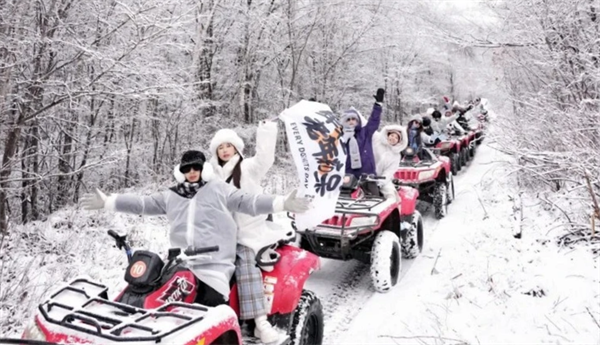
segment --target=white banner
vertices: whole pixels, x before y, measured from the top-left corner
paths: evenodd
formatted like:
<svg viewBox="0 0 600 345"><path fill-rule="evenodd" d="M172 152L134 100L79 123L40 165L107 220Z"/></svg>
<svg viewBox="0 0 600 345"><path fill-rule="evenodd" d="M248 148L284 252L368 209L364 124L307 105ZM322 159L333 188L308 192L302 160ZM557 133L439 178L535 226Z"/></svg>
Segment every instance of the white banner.
<svg viewBox="0 0 600 345"><path fill-rule="evenodd" d="M287 136L300 181L298 196L311 199L313 208L303 214L297 214L295 218L297 228L301 230L312 228L334 215L336 205L345 172L346 155L342 147L341 138L343 134L342 126L328 105L316 102L312 102L303 100L282 112L279 117L285 123Z"/></svg>

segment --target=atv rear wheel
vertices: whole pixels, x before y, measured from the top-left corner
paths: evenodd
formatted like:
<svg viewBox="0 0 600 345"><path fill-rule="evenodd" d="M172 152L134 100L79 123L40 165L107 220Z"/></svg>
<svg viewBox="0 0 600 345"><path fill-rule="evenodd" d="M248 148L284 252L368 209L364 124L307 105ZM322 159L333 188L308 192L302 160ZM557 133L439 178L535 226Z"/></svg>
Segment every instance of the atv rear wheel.
<svg viewBox="0 0 600 345"><path fill-rule="evenodd" d="M371 264L370 271L371 277L375 290L381 293L388 292L391 288L397 284L401 270L401 255L400 242L398 236L394 233L388 230L380 230L376 236L371 249Z"/></svg>
<svg viewBox="0 0 600 345"><path fill-rule="evenodd" d="M311 291L307 290L303 290L298 304L294 312L293 317L292 326L290 332L291 345L321 345L322 343L324 330L323 316L323 312L321 303L317 296Z"/></svg>
<svg viewBox="0 0 600 345"><path fill-rule="evenodd" d="M450 204L454 201L455 197L454 179L453 176L455 176L451 173L450 175L449 173L449 178L447 184L447 204Z"/></svg>
<svg viewBox="0 0 600 345"><path fill-rule="evenodd" d="M454 153L450 153L449 157L451 165L451 170L454 175L456 175L460 170L460 166L457 155Z"/></svg>
<svg viewBox="0 0 600 345"><path fill-rule="evenodd" d="M444 218L447 214L447 204L448 206L447 197L447 186L445 181L443 182L437 182L434 188L433 203L435 215L436 219L440 219Z"/></svg>
<svg viewBox="0 0 600 345"><path fill-rule="evenodd" d="M417 257L422 250L423 246L423 223L421 215L418 211L415 210L412 217L411 226L406 232L401 243L402 255L403 259L413 259Z"/></svg>
<svg viewBox="0 0 600 345"><path fill-rule="evenodd" d="M460 156L461 164L462 166L466 166L468 161L467 158L467 149L466 151L465 147L462 147L460 151Z"/></svg>

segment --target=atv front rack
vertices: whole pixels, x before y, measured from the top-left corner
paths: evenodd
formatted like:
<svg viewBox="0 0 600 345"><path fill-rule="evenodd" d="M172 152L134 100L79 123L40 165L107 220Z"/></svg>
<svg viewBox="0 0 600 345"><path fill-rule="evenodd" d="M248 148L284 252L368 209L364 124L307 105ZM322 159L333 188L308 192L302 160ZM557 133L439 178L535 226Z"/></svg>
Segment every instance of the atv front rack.
<svg viewBox="0 0 600 345"><path fill-rule="evenodd" d="M46 322L80 332L115 342L134 342L149 341L158 343L164 338L202 321L209 308L200 305L172 302L157 309L147 310L107 300L107 287L84 278L77 278L51 296L49 300L39 305L39 312Z"/></svg>
<svg viewBox="0 0 600 345"><path fill-rule="evenodd" d="M382 197L376 196L370 196L360 199L354 199L348 196L339 195L334 216L312 229L298 229L293 221L292 226L296 232L303 234L307 234L311 233L320 236L335 239L343 238L352 240L362 234L375 231L381 224L381 212L390 206L385 201L391 202ZM288 217L293 220L295 219L292 215L288 213Z"/></svg>

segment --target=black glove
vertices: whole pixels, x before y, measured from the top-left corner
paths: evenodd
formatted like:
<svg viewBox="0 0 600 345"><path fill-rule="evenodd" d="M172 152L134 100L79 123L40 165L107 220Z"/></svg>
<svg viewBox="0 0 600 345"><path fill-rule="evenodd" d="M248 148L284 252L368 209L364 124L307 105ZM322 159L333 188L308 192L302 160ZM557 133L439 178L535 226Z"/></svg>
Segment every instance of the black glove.
<svg viewBox="0 0 600 345"><path fill-rule="evenodd" d="M441 142L441 139L440 138L436 138L434 141L433 146L435 146Z"/></svg>
<svg viewBox="0 0 600 345"><path fill-rule="evenodd" d="M376 95L372 96L375 98L376 102L380 102L379 103L383 102L384 98L385 90L381 88L379 88L376 93Z"/></svg>

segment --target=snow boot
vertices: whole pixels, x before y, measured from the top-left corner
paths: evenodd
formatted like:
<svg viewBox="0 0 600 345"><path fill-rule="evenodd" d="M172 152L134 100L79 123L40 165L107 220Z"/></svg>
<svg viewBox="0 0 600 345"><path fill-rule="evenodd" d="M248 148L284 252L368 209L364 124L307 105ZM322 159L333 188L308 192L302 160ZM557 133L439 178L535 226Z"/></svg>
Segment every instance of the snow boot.
<svg viewBox="0 0 600 345"><path fill-rule="evenodd" d="M279 339L280 335L277 331L269 322L266 315L255 318L255 322L256 326L254 333L255 337L259 338L264 344L276 343Z"/></svg>

